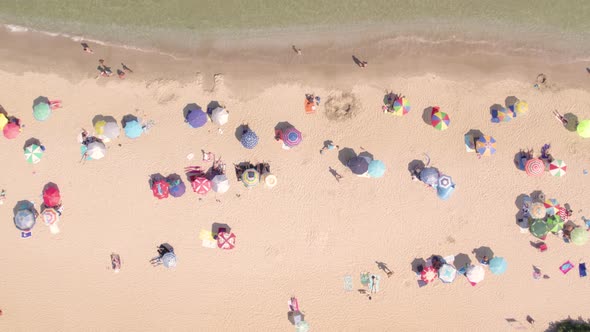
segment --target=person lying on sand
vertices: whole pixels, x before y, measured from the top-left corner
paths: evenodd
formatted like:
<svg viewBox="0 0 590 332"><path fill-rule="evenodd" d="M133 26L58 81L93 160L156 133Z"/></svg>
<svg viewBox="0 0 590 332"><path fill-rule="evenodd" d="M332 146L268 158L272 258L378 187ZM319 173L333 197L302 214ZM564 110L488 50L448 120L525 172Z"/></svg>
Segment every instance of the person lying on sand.
<svg viewBox="0 0 590 332"><path fill-rule="evenodd" d="M301 48L298 48L294 45L292 45L292 49L299 55L302 55L302 52Z"/></svg>
<svg viewBox="0 0 590 332"><path fill-rule="evenodd" d="M553 113L556 119L562 123L562 125L567 126L569 123L569 121L561 114L556 110L554 110Z"/></svg>
<svg viewBox="0 0 590 332"><path fill-rule="evenodd" d="M123 63L121 63L123 70L129 72L129 73L133 73L133 70L132 70L127 66Z"/></svg>
<svg viewBox="0 0 590 332"><path fill-rule="evenodd" d="M81 43L84 52L91 54L93 53L92 49L89 47L87 43Z"/></svg>
<svg viewBox="0 0 590 332"><path fill-rule="evenodd" d="M120 79L124 79L126 74L125 72L119 69L117 69L117 74L119 78Z"/></svg>

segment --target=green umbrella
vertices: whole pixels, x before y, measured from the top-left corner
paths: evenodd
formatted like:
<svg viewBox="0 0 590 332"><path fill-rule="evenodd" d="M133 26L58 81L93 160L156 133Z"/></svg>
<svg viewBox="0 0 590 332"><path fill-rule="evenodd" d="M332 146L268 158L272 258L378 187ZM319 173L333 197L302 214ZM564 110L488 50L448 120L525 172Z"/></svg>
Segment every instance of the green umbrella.
<svg viewBox="0 0 590 332"><path fill-rule="evenodd" d="M309 324L305 321L301 321L296 324L296 332L308 332L310 328Z"/></svg>
<svg viewBox="0 0 590 332"><path fill-rule="evenodd" d="M36 120L40 121L44 121L48 119L50 117L51 113L51 109L49 104L42 102L37 104L33 107L33 114Z"/></svg>
<svg viewBox="0 0 590 332"><path fill-rule="evenodd" d="M530 230L531 234L535 236L535 237L542 238L549 232L549 228L546 222L540 219L535 219L537 220L534 220L530 227Z"/></svg>
<svg viewBox="0 0 590 332"><path fill-rule="evenodd" d="M43 151L40 146L39 146L35 144L32 144L26 147L24 152L25 158L29 163L34 164L38 163L40 161L43 154Z"/></svg>
<svg viewBox="0 0 590 332"><path fill-rule="evenodd" d="M549 216L547 219L547 225L549 229L550 232L555 233L556 233L563 229L564 223L564 222L560 217L559 215L555 214L556 215Z"/></svg>
<svg viewBox="0 0 590 332"><path fill-rule="evenodd" d="M588 231L582 228L575 228L571 233L571 242L577 245L584 245L587 241L588 243Z"/></svg>
<svg viewBox="0 0 590 332"><path fill-rule="evenodd" d="M589 138L590 136L590 120L583 120L579 122L576 129L578 134L582 137L585 138Z"/></svg>

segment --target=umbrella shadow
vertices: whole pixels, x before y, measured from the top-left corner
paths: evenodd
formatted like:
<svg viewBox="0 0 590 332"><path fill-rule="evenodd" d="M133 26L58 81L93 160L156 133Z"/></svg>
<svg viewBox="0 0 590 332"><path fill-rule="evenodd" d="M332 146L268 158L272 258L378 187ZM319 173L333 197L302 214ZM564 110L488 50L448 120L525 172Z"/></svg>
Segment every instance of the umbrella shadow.
<svg viewBox="0 0 590 332"><path fill-rule="evenodd" d="M433 107L428 107L424 109L422 116L424 123L431 127L432 123L432 115Z"/></svg>
<svg viewBox="0 0 590 332"><path fill-rule="evenodd" d="M0 114L2 114L6 117L8 118L8 113L1 104L0 106Z"/></svg>
<svg viewBox="0 0 590 332"><path fill-rule="evenodd" d="M289 128L293 128L294 126L288 122L286 121L282 121L284 122L278 122L276 126L274 128L276 132L278 130L283 131Z"/></svg>
<svg viewBox="0 0 590 332"><path fill-rule="evenodd" d="M515 203L515 204L518 210L515 217L516 217L516 222L518 225L518 220L524 217L524 213L522 209L525 198L529 197L530 199L530 196L526 194L521 194L516 198Z"/></svg>
<svg viewBox="0 0 590 332"><path fill-rule="evenodd" d="M296 315L300 315L301 317L301 321L304 321L304 314L299 311L289 311L287 317L290 323L294 325L295 325L295 320L294 316Z"/></svg>
<svg viewBox="0 0 590 332"><path fill-rule="evenodd" d="M217 108L220 107L222 107L220 103L218 101L212 100L214 101L209 102L207 106L207 113L209 116L212 115L212 111Z"/></svg>
<svg viewBox="0 0 590 332"><path fill-rule="evenodd" d="M241 141L242 135L246 132L250 130L249 126L246 124L241 124L241 125L237 127L235 132L235 136L238 141Z"/></svg>
<svg viewBox="0 0 590 332"><path fill-rule="evenodd" d="M542 191L538 190L536 190L532 192L530 196L532 198L533 202L539 202L544 203L545 199L546 199L545 195Z"/></svg>
<svg viewBox="0 0 590 332"><path fill-rule="evenodd" d="M96 126L97 123L101 121L104 121L108 123L111 122L117 122L116 119L112 116L105 116L101 114L97 114L99 115L94 116L92 120L92 123L93 127Z"/></svg>
<svg viewBox="0 0 590 332"><path fill-rule="evenodd" d="M460 269L467 266L470 266L472 262L471 258L466 254L462 253L456 255L454 260L453 265L458 269Z"/></svg>
<svg viewBox="0 0 590 332"><path fill-rule="evenodd" d="M33 103L33 107L34 107L39 104L46 103L44 104L49 104L50 102L48 98L49 97L41 96L40 96L35 99L34 99Z"/></svg>
<svg viewBox="0 0 590 332"><path fill-rule="evenodd" d="M173 182L178 181L182 182L182 179L180 175L176 173L172 173L166 177L166 181L169 182Z"/></svg>
<svg viewBox="0 0 590 332"><path fill-rule="evenodd" d="M471 129L465 134L467 135L471 135L474 139L474 141L476 141L481 137L485 135L479 130L477 129Z"/></svg>
<svg viewBox="0 0 590 332"><path fill-rule="evenodd" d="M383 103L391 107L396 99L397 99L399 95L393 92L388 92L384 95L383 99ZM389 110L392 111L394 110Z"/></svg>
<svg viewBox="0 0 590 332"><path fill-rule="evenodd" d="M220 231L221 228L221 230L225 229L225 232L229 233L230 231L231 233L231 228L228 224L222 223L213 223L211 229L214 239L217 239L217 235Z"/></svg>
<svg viewBox="0 0 590 332"><path fill-rule="evenodd" d="M474 249L472 252L475 256L477 260L477 261L481 262L483 260L484 256L487 256L488 259L492 259L494 257L494 253L490 247L485 246L481 246L481 247Z"/></svg>
<svg viewBox="0 0 590 332"><path fill-rule="evenodd" d="M408 172L409 170L410 174L414 174L415 170L420 169L424 169L426 166L423 160L419 160L415 159L417 160L412 160L408 165Z"/></svg>
<svg viewBox="0 0 590 332"><path fill-rule="evenodd" d="M36 138L28 138L30 139L26 140L23 146L23 150L27 148L29 146L33 144L38 145L36 146L41 146L40 140Z"/></svg>
<svg viewBox="0 0 590 332"><path fill-rule="evenodd" d="M338 158L341 163L345 166L347 166L348 161L353 158L357 156L356 152L351 148L343 148L339 150L338 154Z"/></svg>
<svg viewBox="0 0 590 332"><path fill-rule="evenodd" d="M419 268L420 266L424 267L426 263L426 261L422 258L415 258L411 263L411 267L412 271L416 273L420 273L421 272Z"/></svg>
<svg viewBox="0 0 590 332"><path fill-rule="evenodd" d="M188 103L183 109L183 120L187 121L186 120L187 118L189 113L194 110L201 110L201 108L198 104L194 103Z"/></svg>
<svg viewBox="0 0 590 332"><path fill-rule="evenodd" d="M571 132L575 132L577 129L577 128L579 121L578 116L572 113L567 113L562 116L568 121L568 124L566 125L565 126L566 129Z"/></svg>
<svg viewBox="0 0 590 332"><path fill-rule="evenodd" d="M517 97L513 96L507 96L505 100L505 107L508 108L509 108L515 105L519 100Z"/></svg>
<svg viewBox="0 0 590 332"><path fill-rule="evenodd" d="M494 105L490 106L490 114L492 118L497 118L498 116L498 112L504 108L505 107L499 104L492 104Z"/></svg>
<svg viewBox="0 0 590 332"><path fill-rule="evenodd" d="M22 201L18 201L13 209L13 215L16 216L17 212L23 210L29 210L33 212L36 216L38 214L37 210L36 210L33 202L26 200L20 200Z"/></svg>
<svg viewBox="0 0 590 332"><path fill-rule="evenodd" d="M151 175L150 175L148 180L149 188L151 189L154 183L161 180L166 180L166 178L160 173L155 173Z"/></svg>
<svg viewBox="0 0 590 332"><path fill-rule="evenodd" d="M365 157L371 159L369 160L374 160L374 155L367 151L363 151L358 154L359 157Z"/></svg>
<svg viewBox="0 0 590 332"><path fill-rule="evenodd" d="M130 114L124 115L121 121L121 124L123 128L125 127L128 122L137 121L139 124L139 120L138 117Z"/></svg>

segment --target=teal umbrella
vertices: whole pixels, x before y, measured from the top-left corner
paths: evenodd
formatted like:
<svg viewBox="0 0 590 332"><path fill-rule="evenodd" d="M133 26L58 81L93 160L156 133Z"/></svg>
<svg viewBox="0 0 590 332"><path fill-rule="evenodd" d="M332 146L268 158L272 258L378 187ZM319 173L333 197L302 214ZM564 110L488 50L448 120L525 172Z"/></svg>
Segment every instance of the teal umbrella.
<svg viewBox="0 0 590 332"><path fill-rule="evenodd" d="M507 268L507 263L505 259L501 257L495 257L490 260L489 265L490 271L494 274L499 275L504 274Z"/></svg>
<svg viewBox="0 0 590 332"><path fill-rule="evenodd" d="M26 161L32 164L34 164L38 163L43 155L43 151L40 146L39 146L35 144L30 144L25 148L24 153Z"/></svg>
<svg viewBox="0 0 590 332"><path fill-rule="evenodd" d="M33 106L33 114L36 120L40 121L44 121L48 119L50 116L52 111L51 110L50 105L44 102L41 102Z"/></svg>
<svg viewBox="0 0 590 332"><path fill-rule="evenodd" d="M379 178L383 176L386 170L386 166L385 165L382 161L378 160L373 160L369 163L368 170L368 175L373 178Z"/></svg>

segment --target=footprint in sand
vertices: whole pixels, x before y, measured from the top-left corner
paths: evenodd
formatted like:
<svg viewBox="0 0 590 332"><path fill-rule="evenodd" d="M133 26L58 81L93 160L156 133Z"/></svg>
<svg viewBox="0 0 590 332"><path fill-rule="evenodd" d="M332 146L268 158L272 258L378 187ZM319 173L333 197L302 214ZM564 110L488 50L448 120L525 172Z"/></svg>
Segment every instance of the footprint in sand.
<svg viewBox="0 0 590 332"><path fill-rule="evenodd" d="M573 155L575 155L577 152L577 144L576 142L572 142L568 144L568 152Z"/></svg>
<svg viewBox="0 0 590 332"><path fill-rule="evenodd" d="M212 91L213 92L217 91L224 86L224 75L219 73L214 75L214 82L213 86Z"/></svg>

